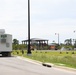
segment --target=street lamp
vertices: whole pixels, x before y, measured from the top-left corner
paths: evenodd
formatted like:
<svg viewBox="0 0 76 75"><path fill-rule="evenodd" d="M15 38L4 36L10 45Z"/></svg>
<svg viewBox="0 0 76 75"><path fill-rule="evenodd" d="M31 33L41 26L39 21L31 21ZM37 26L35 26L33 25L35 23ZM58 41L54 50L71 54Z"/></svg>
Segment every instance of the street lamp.
<svg viewBox="0 0 76 75"><path fill-rule="evenodd" d="M55 35L58 35L58 46L59 44L59 33L55 33Z"/></svg>
<svg viewBox="0 0 76 75"><path fill-rule="evenodd" d="M30 55L31 54L30 43L30 0L28 0L28 46L27 55Z"/></svg>
<svg viewBox="0 0 76 75"><path fill-rule="evenodd" d="M73 39L73 45L76 41L76 39ZM73 31L75 34L76 30Z"/></svg>

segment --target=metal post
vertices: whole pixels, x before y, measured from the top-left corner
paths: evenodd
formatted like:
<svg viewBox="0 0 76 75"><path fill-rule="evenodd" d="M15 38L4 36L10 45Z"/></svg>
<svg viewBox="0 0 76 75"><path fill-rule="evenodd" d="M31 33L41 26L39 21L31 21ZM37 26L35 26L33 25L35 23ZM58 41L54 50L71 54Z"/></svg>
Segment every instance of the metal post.
<svg viewBox="0 0 76 75"><path fill-rule="evenodd" d="M59 44L59 32L58 34L58 46Z"/></svg>
<svg viewBox="0 0 76 75"><path fill-rule="evenodd" d="M28 0L28 47L27 54L30 55L31 54L30 43L30 0Z"/></svg>
<svg viewBox="0 0 76 75"><path fill-rule="evenodd" d="M55 35L58 35L58 46L59 44L59 33L55 33Z"/></svg>
<svg viewBox="0 0 76 75"><path fill-rule="evenodd" d="M73 40L73 43L74 45L76 40L74 38ZM76 30L73 31L75 34Z"/></svg>

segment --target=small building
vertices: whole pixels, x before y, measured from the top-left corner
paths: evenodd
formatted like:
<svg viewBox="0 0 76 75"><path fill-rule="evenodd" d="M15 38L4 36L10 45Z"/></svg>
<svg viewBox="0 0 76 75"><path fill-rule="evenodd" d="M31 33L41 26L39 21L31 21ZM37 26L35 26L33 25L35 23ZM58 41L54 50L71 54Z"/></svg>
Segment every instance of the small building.
<svg viewBox="0 0 76 75"><path fill-rule="evenodd" d="M30 40L31 48L35 49L40 50L48 49L48 40L46 39L35 38L31 38ZM28 45L28 40L24 40L23 39L22 44L24 44Z"/></svg>
<svg viewBox="0 0 76 75"><path fill-rule="evenodd" d="M54 44L49 44L49 49L52 50L56 50L56 45Z"/></svg>

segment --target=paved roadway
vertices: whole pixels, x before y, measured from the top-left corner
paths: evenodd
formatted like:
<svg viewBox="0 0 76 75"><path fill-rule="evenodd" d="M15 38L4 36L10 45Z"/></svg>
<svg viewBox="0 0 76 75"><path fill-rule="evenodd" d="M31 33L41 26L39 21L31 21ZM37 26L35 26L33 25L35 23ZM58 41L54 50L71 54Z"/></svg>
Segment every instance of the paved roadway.
<svg viewBox="0 0 76 75"><path fill-rule="evenodd" d="M16 57L0 57L0 75L76 75L76 72L64 70L52 67L52 68L45 67L38 63L31 62L23 59L20 59Z"/></svg>

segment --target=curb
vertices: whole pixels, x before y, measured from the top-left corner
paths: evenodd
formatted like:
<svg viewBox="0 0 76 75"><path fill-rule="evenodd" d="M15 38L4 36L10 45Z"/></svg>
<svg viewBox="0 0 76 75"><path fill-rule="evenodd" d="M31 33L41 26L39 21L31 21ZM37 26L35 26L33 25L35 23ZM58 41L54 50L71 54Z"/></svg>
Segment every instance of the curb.
<svg viewBox="0 0 76 75"><path fill-rule="evenodd" d="M51 68L51 67L58 68L70 71L76 72L76 69L63 66L58 66L51 63L45 63L35 60L23 57L18 56L14 56L20 59L25 60L32 63L37 64L42 64L43 66Z"/></svg>
<svg viewBox="0 0 76 75"><path fill-rule="evenodd" d="M30 62L36 64L42 64L42 62L31 59L27 58L20 56L22 57L19 56L15 56L19 59L23 59L22 60Z"/></svg>
<svg viewBox="0 0 76 75"><path fill-rule="evenodd" d="M76 72L76 69L63 66L60 66L54 65L55 68L65 69L66 70Z"/></svg>

